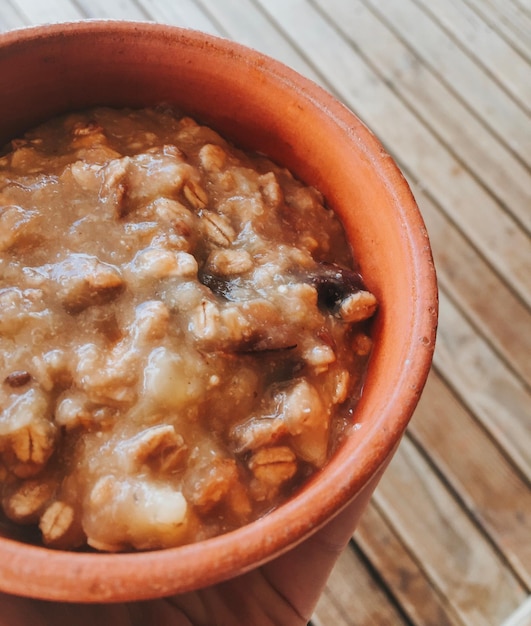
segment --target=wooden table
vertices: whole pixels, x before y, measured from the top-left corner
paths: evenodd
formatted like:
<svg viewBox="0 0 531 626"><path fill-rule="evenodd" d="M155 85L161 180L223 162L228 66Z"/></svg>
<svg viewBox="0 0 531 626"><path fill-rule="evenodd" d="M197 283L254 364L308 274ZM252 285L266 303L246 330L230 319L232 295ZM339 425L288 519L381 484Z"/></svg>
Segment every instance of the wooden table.
<svg viewBox="0 0 531 626"><path fill-rule="evenodd" d="M337 564L311 622L316 626L413 626L522 626L531 624L531 329L529 313L531 294L531 0L116 0L0 0L0 30L44 22L99 17L151 20L191 27L232 38L277 58L323 85L351 108L376 133L401 166L414 191L430 233L440 282L440 327L434 365L422 399L402 445L380 485L350 545Z"/></svg>

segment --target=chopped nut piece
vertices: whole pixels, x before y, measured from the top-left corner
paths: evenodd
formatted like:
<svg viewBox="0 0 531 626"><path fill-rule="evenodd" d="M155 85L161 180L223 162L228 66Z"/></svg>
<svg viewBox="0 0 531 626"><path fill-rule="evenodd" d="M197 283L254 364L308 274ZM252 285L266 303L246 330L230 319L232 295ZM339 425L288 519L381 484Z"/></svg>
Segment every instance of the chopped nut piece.
<svg viewBox="0 0 531 626"><path fill-rule="evenodd" d="M0 333L6 335L13 335L25 328L39 322L46 327L46 319L49 313L44 302L44 292L40 289L29 288L27 289L21 289L17 287L7 287L0 290Z"/></svg>
<svg viewBox="0 0 531 626"><path fill-rule="evenodd" d="M240 275L250 271L253 267L253 261L248 251L239 249L222 249L213 251L207 260L206 271L222 276Z"/></svg>
<svg viewBox="0 0 531 626"><path fill-rule="evenodd" d="M274 444L289 434L288 428L282 419L276 415L263 417L259 416L253 416L244 423L236 425L231 432L231 437L234 446L235 452L240 454L247 451L256 449Z"/></svg>
<svg viewBox="0 0 531 626"><path fill-rule="evenodd" d="M73 163L67 171L71 174L77 184L83 189L87 191L95 189L99 189L100 185L99 173L101 169L101 165L96 163L87 163L84 161L80 160Z"/></svg>
<svg viewBox="0 0 531 626"><path fill-rule="evenodd" d="M291 350L297 347L292 335L292 327L286 324L282 313L277 306L265 299L257 298L239 304L229 305L222 309L221 314L222 322L227 334L228 343L226 348L241 353L257 353L261 352Z"/></svg>
<svg viewBox="0 0 531 626"><path fill-rule="evenodd" d="M313 367L316 373L320 373L326 371L331 363L335 362L336 358L336 355L333 349L329 346L325 344L316 344L306 349L302 356L308 364Z"/></svg>
<svg viewBox="0 0 531 626"><path fill-rule="evenodd" d="M137 393L136 382L139 376L140 358L142 349L165 336L169 321L169 311L166 305L160 301L145 301L135 309L135 316L128 336L114 346L110 351L92 342L79 346L76 354L77 364L73 381L87 396L92 403L114 405L124 403L128 404L134 402Z"/></svg>
<svg viewBox="0 0 531 626"><path fill-rule="evenodd" d="M39 172L38 161L35 166L35 160L36 152L30 145L19 145L11 155L10 162L12 168L22 170L22 171L27 170L34 172Z"/></svg>
<svg viewBox="0 0 531 626"><path fill-rule="evenodd" d="M339 314L344 321L351 323L355 323L360 322L373 316L377 307L377 302L375 296L370 292L362 290L354 294L349 295L346 299L342 301L339 307Z"/></svg>
<svg viewBox="0 0 531 626"><path fill-rule="evenodd" d="M45 418L49 416L50 411L49 404L49 396L41 389L37 387L32 387L22 393L17 393L9 394L6 398L2 398L3 402L3 410L0 416L0 443L3 436L10 436L25 428L30 427Z"/></svg>
<svg viewBox="0 0 531 626"><path fill-rule="evenodd" d="M163 146L131 157L125 157L109 161L102 170L103 182L100 194L103 202L110 204L116 217L125 218L137 208L150 202L160 197L171 197L180 191L183 185L195 171L187 164L183 162L181 153L167 149Z"/></svg>
<svg viewBox="0 0 531 626"><path fill-rule="evenodd" d="M36 236L35 228L39 221L39 217L36 211L27 210L15 205L0 207L0 251L6 250L16 245L25 243L31 236Z"/></svg>
<svg viewBox="0 0 531 626"><path fill-rule="evenodd" d="M58 289L58 296L67 310L73 313L77 313L89 306L107 302L116 297L123 290L124 282L120 272L116 267L100 261L96 257L83 254L71 254L62 261L49 267L50 277L56 282Z"/></svg>
<svg viewBox="0 0 531 626"><path fill-rule="evenodd" d="M283 419L292 437L291 441L293 448L300 458L319 467L323 465L327 457L328 439L329 415L316 388L302 377L285 394L283 413Z"/></svg>
<svg viewBox="0 0 531 626"><path fill-rule="evenodd" d="M342 370L337 373L336 379L336 384L332 400L335 404L339 404L344 403L348 396L350 379L351 379L349 372L346 370Z"/></svg>
<svg viewBox="0 0 531 626"><path fill-rule="evenodd" d="M263 408L265 415L254 415L244 422L235 426L231 432L236 452L240 454L243 452L273 445L284 439L289 440L291 446L300 459L319 467L325 463L328 444L328 428L329 417L317 391L305 378L294 381L291 386L280 390Z"/></svg>
<svg viewBox="0 0 531 626"><path fill-rule="evenodd" d="M158 300L150 300L142 303L136 309L134 323L131 328L132 331L131 336L133 349L148 344L154 340L160 339L166 335L170 317L170 313L167 306L162 302Z"/></svg>
<svg viewBox="0 0 531 626"><path fill-rule="evenodd" d="M118 445L119 452L124 458L126 466L130 472L137 471L145 465L150 465L153 469L163 473L174 470L182 464L186 456L187 448L182 437L176 433L174 427L170 425L158 425L145 430L134 437Z"/></svg>
<svg viewBox="0 0 531 626"><path fill-rule="evenodd" d="M278 207L283 200L283 195L280 186L274 173L270 171L269 173L262 175L259 180L261 191L268 205L272 207Z"/></svg>
<svg viewBox="0 0 531 626"><path fill-rule="evenodd" d="M208 197L206 193L199 183L192 179L190 179L184 184L183 188L183 192L184 196L193 208L197 210L204 209L207 205L208 201Z"/></svg>
<svg viewBox="0 0 531 626"><path fill-rule="evenodd" d="M372 339L367 335L363 333L357 333L353 340L353 349L357 355L361 356L365 356L369 355L372 349Z"/></svg>
<svg viewBox="0 0 531 626"><path fill-rule="evenodd" d="M68 430L75 428L84 427L88 429L97 424L100 428L105 428L111 425L117 416L117 409L104 404L93 404L84 393L74 389L70 389L61 395L58 399L54 417L56 425L63 426Z"/></svg>
<svg viewBox="0 0 531 626"><path fill-rule="evenodd" d="M57 434L56 427L46 419L39 419L20 429L5 438L3 456L4 462L15 475L23 478L37 475L42 470L55 449Z"/></svg>
<svg viewBox="0 0 531 626"><path fill-rule="evenodd" d="M313 286L303 283L294 283L296 284L282 285L277 289L282 299L282 308L290 318L288 319L298 322L308 321L309 311L317 311L317 291Z"/></svg>
<svg viewBox="0 0 531 626"><path fill-rule="evenodd" d="M293 450L286 446L279 446L275 447L262 448L255 452L247 464L257 479L264 483L274 486L278 486L293 477L297 470L297 458Z"/></svg>
<svg viewBox="0 0 531 626"><path fill-rule="evenodd" d="M87 122L77 122L74 126L72 133L75 137L86 137L92 135L103 135L103 128L97 123L92 120Z"/></svg>
<svg viewBox="0 0 531 626"><path fill-rule="evenodd" d="M91 505L83 521L83 526L87 533L87 543L98 549L117 551L133 547L137 549L153 549L175 545L182 542L187 525L188 505L181 492L153 482L136 478L119 480L111 476L104 476L92 488L89 498ZM112 526L107 523L109 519L113 520Z"/></svg>
<svg viewBox="0 0 531 626"><path fill-rule="evenodd" d="M206 238L212 243L222 247L227 247L231 245L235 239L236 235L235 231L227 217L213 212L203 212L201 216L201 225Z"/></svg>
<svg viewBox="0 0 531 626"><path fill-rule="evenodd" d="M214 339L218 336L220 327L220 312L217 305L205 299L204 298L192 314L189 327L191 332L199 339L209 340Z"/></svg>
<svg viewBox="0 0 531 626"><path fill-rule="evenodd" d="M170 224L177 235L190 242L195 240L195 222L197 218L184 204L173 199L165 198L156 198L150 206L158 218Z"/></svg>
<svg viewBox="0 0 531 626"><path fill-rule="evenodd" d="M38 522L42 512L48 502L52 497L57 486L54 480L31 479L25 481L20 484L13 490L9 490L4 496L2 503L5 513L9 519L25 524Z"/></svg>
<svg viewBox="0 0 531 626"><path fill-rule="evenodd" d="M43 390L49 392L58 387L67 387L71 384L72 378L71 365L72 367L72 359L66 351L58 349L54 349L32 358L32 365L35 378Z"/></svg>
<svg viewBox="0 0 531 626"><path fill-rule="evenodd" d="M192 350L178 354L173 353L163 347L157 347L150 354L144 372L143 386L145 399L147 403L155 405L165 409L183 409L199 399L205 390L205 373L204 362L199 353Z"/></svg>
<svg viewBox="0 0 531 626"><path fill-rule="evenodd" d="M201 149L199 153L201 164L207 171L219 172L225 165L227 160L227 154L221 146L213 144L205 144Z"/></svg>
<svg viewBox="0 0 531 626"><path fill-rule="evenodd" d="M184 116L180 118L179 123L179 127L182 129L194 129L198 128L198 123L192 118L188 116Z"/></svg>
<svg viewBox="0 0 531 626"><path fill-rule="evenodd" d="M60 501L55 501L47 508L41 517L39 525L44 543L49 546L58 548L67 547L74 547L79 544L82 539L78 537L76 542L73 537L80 534L75 524L75 513L72 506Z"/></svg>
<svg viewBox="0 0 531 626"><path fill-rule="evenodd" d="M105 202L110 204L116 217L123 217L128 212L127 201L127 197L129 185L128 180L128 174L130 169L131 161L131 157L124 157L111 160L102 170L103 180L100 190L100 198Z"/></svg>
<svg viewBox="0 0 531 626"><path fill-rule="evenodd" d="M199 467L189 470L184 492L189 502L197 507L204 513L208 511L226 497L238 482L238 473L236 464L234 459L217 457L212 460L206 465L200 464Z"/></svg>
<svg viewBox="0 0 531 626"><path fill-rule="evenodd" d="M144 280L155 279L157 280L170 277L192 277L197 275L198 267L197 262L194 256L185 252L175 252L152 247L141 251L136 255L131 264L130 270L134 277Z"/></svg>
<svg viewBox="0 0 531 626"><path fill-rule="evenodd" d="M149 206L156 214L160 218L168 222L173 222L176 220L181 220L184 218L189 222L189 226L191 226L193 222L193 214L186 206L177 200L163 197L158 197Z"/></svg>

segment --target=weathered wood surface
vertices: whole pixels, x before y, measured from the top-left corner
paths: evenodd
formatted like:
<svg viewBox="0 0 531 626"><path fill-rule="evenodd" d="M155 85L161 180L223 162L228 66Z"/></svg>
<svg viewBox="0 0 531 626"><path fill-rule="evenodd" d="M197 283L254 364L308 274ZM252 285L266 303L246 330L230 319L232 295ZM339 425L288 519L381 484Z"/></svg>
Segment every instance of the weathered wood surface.
<svg viewBox="0 0 531 626"><path fill-rule="evenodd" d="M531 624L531 264L531 0L118 0L0 0L0 30L26 25L84 18L114 18L158 21L199 29L250 45L288 64L330 90L371 127L397 161L411 184L430 233L440 284L441 307L440 326L434 366L421 401L403 443L374 496L356 534L334 570L312 620L315 626L476 626L522 626Z"/></svg>

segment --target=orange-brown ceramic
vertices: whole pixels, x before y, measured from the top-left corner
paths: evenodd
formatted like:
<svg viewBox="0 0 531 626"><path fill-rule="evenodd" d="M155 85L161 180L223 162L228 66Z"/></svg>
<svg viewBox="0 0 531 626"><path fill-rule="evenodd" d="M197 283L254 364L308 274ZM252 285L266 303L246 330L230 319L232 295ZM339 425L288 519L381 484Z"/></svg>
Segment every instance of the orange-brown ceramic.
<svg viewBox="0 0 531 626"><path fill-rule="evenodd" d="M397 446L416 405L430 367L434 345L437 314L436 278L424 224L405 180L376 138L353 114L322 89L277 62L239 45L191 31L153 24L89 21L14 31L0 36L0 141L5 141L55 114L92 105L141 106L170 101L209 124L240 145L262 151L320 189L342 219L368 287L378 296L380 307L375 326L375 347L357 417L359 425L329 464L294 499L262 519L236 531L197 544L147 553L123 554L94 554L56 551L0 537L0 589L17 594L74 601L113 601L154 597L201 587L249 570L292 547L320 527L350 501L358 500L357 518Z"/></svg>

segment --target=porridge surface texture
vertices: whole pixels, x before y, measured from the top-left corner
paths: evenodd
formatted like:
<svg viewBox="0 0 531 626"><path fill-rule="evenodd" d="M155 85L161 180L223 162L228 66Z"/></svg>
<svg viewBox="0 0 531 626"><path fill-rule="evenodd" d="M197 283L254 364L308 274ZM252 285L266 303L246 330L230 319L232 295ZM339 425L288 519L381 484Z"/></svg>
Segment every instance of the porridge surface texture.
<svg viewBox="0 0 531 626"><path fill-rule="evenodd" d="M85 546L107 551L156 549L196 541L231 530L263 515L280 504L326 462L350 425L372 344L365 323L375 312L376 301L354 269L341 225L318 192L262 156L246 154L231 145L211 129L166 107L141 110L94 109L52 120L11 143L0 159L0 486L3 515L9 524L38 528L39 540L50 546L67 549Z"/></svg>

